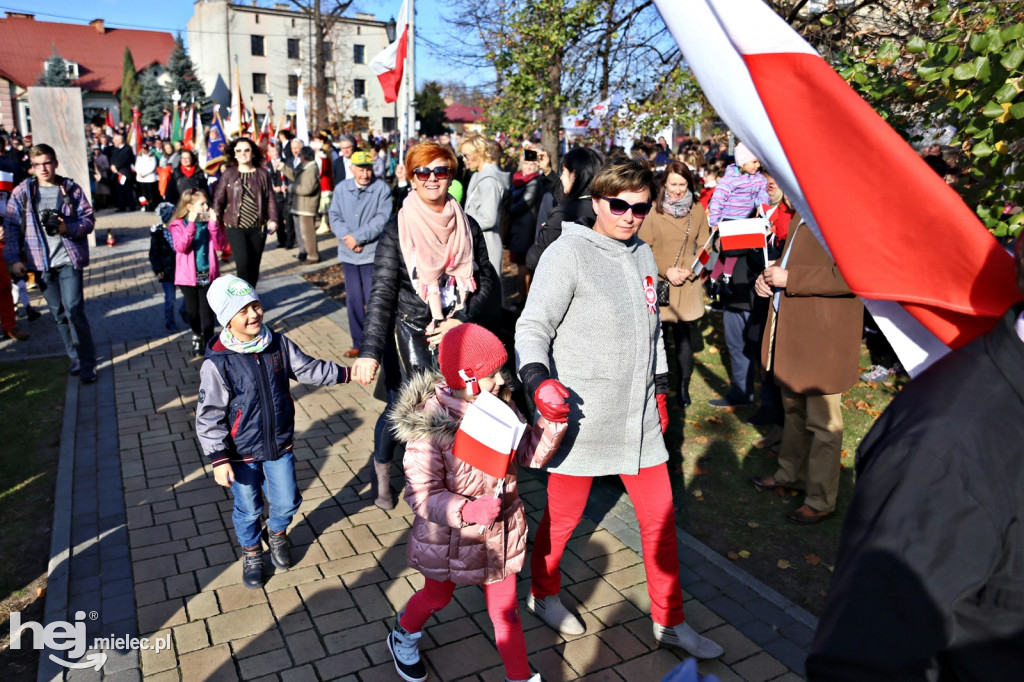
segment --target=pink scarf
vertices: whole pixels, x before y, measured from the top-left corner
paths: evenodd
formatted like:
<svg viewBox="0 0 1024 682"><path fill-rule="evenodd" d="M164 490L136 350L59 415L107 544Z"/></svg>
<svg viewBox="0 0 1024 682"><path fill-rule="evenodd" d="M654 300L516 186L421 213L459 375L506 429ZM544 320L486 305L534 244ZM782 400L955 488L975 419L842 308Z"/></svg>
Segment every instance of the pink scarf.
<svg viewBox="0 0 1024 682"><path fill-rule="evenodd" d="M417 294L426 302L432 290L436 292L442 284L442 275L449 275L454 278L458 294L455 310L461 309L464 305L467 292L476 291L476 285L473 275L474 260L473 243L468 221L461 207L453 197L448 196L443 210L439 213L431 210L413 190L406 198L398 215L399 242L404 261Z"/></svg>

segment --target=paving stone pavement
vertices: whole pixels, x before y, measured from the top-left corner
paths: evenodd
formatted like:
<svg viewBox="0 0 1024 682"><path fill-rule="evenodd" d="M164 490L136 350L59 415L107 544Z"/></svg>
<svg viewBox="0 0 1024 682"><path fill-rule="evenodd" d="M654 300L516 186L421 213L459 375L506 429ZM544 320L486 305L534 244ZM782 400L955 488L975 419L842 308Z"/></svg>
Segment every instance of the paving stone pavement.
<svg viewBox="0 0 1024 682"><path fill-rule="evenodd" d="M200 360L189 358L185 335L163 331L162 294L147 261L151 213L104 215L97 221L100 238L113 226L118 245L95 247L86 279L87 309L102 359L99 382L88 387L69 381L58 475L45 620L82 622L90 648L95 637L149 637L148 650L91 648L86 652L43 650L38 679L186 681L211 680L343 680L347 682L399 679L383 641L398 611L423 580L406 566L405 547L413 513L403 500L389 513L372 506L370 457L374 424L382 405L358 384L322 388L293 385L296 408L296 467L303 501L290 530L294 567L278 572L267 562L268 581L262 591L242 587L240 552L233 538L230 493L216 484L195 440L194 419ZM573 536L563 562L565 601L580 612L588 628L582 637L564 638L522 609L531 665L548 681L657 681L682 660L680 652L654 646L636 520L629 500L612 479L595 486L586 516ZM681 572L688 623L725 646L726 655L699 668L724 680L799 680L816 619L679 529ZM270 325L289 334L308 354L351 364L341 356L350 345L344 308L298 276L317 266L299 266L290 253L274 247L265 252L259 287ZM433 680L504 680L481 589L459 587L452 604L430 621L420 642ZM30 342L0 342L0 361L64 354L49 314L28 326ZM534 530L545 505L543 473L522 472L520 490ZM321 237L322 253L329 262L336 251L334 237ZM517 585L523 601L529 586L529 565ZM93 667L67 670L49 658L55 658ZM391 485L397 496L402 482L396 466ZM156 652L154 638L170 647Z"/></svg>

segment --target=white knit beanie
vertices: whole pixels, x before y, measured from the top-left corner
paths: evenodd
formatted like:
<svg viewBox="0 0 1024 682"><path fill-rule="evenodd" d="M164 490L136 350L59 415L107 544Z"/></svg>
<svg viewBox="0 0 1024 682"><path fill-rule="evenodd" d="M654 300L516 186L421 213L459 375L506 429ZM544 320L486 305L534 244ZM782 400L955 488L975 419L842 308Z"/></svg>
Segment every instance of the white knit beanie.
<svg viewBox="0 0 1024 682"><path fill-rule="evenodd" d="M757 158L746 145L741 142L736 145L734 152L734 161L737 166L741 167L752 161L758 160Z"/></svg>
<svg viewBox="0 0 1024 682"><path fill-rule="evenodd" d="M209 304L221 326L226 328L231 319L243 308L251 302L260 300L254 289L248 282L234 275L224 275L216 279L210 286L207 296Z"/></svg>

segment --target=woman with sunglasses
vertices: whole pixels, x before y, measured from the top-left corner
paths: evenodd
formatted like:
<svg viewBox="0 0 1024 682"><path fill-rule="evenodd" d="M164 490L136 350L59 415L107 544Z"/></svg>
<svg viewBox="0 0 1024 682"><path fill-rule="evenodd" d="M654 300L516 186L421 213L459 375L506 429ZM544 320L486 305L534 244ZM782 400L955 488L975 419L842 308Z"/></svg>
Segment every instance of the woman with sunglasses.
<svg viewBox="0 0 1024 682"><path fill-rule="evenodd" d="M693 369L693 354L702 347L694 347L691 324L704 315L703 289L699 277L693 275L691 268L701 248L711 235L706 213L696 198L696 185L690 169L683 162L673 161L667 165L654 206L654 211L644 223L638 236L651 247L658 267L659 276L669 283L669 303L659 309L663 327L671 330L678 362L678 403L684 409L690 405L689 384ZM703 341L697 333L694 340L699 345Z"/></svg>
<svg viewBox="0 0 1024 682"><path fill-rule="evenodd" d="M238 137L229 144L226 153L226 168L216 185L213 209L218 223L226 227L225 233L237 266L236 275L255 287L257 283L262 255L267 235L276 231L278 222L277 207L269 171L263 167L263 154L249 137Z"/></svg>
<svg viewBox="0 0 1024 682"><path fill-rule="evenodd" d="M605 166L589 185L596 219L592 228L565 222L561 236L547 250L538 265L531 292L517 326L515 342L519 374L542 416L553 421L568 415L568 431L560 449L548 464L547 505L536 534L531 560L532 582L527 608L564 635L582 635L586 626L560 602L560 563L566 544L581 518L595 476L619 475L638 513L655 640L662 644L680 647L697 658L716 658L724 652L720 646L695 632L684 620L677 548L674 507L663 434L668 424L667 395L668 373L655 288L659 270L650 247L635 235L651 209L652 172L643 161L628 160Z"/></svg>
<svg viewBox="0 0 1024 682"><path fill-rule="evenodd" d="M372 283L365 317L363 342L352 375L360 383L367 386L383 366L381 385L387 393L376 396L388 402L375 427L374 466L377 483L377 507L393 509L389 476L395 447L388 414L404 381L418 373L437 369L437 346L447 332L466 321L489 326L501 308L496 272L488 260L487 249L479 226L447 192L457 168L457 157L450 146L426 141L411 148L404 159L412 190L385 228L377 244Z"/></svg>

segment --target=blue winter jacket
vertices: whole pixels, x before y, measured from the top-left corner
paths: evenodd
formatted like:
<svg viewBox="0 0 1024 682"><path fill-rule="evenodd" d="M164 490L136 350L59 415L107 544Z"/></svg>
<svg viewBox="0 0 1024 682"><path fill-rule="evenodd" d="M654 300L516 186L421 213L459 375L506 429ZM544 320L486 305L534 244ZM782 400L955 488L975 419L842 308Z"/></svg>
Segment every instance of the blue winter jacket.
<svg viewBox="0 0 1024 682"><path fill-rule="evenodd" d="M289 386L290 379L313 385L330 385L349 382L349 369L334 362L315 359L303 353L296 344L280 333L273 332L270 344L261 353L240 353L227 349L218 337L212 340L207 349L201 371L201 379L196 418L196 430L203 451L214 467L229 461L246 462L274 461L292 450L295 412Z"/></svg>

